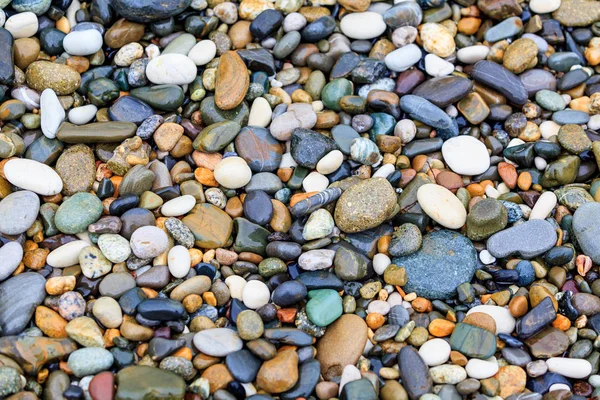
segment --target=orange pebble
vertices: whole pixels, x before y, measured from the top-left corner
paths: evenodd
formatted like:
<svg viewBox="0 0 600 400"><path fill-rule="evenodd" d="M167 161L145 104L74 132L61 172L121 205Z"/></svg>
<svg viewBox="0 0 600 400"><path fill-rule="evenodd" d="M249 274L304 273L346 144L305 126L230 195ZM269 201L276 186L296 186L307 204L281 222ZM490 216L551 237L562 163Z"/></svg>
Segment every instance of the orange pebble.
<svg viewBox="0 0 600 400"><path fill-rule="evenodd" d="M431 312L432 310L432 302L427 299L420 297L418 297L414 300L413 300L411 304L413 309L418 312Z"/></svg>
<svg viewBox="0 0 600 400"><path fill-rule="evenodd" d="M189 347L184 347L171 354L171 356L177 357L181 357L191 361L193 356L192 351Z"/></svg>
<svg viewBox="0 0 600 400"><path fill-rule="evenodd" d="M557 329L564 331L568 330L571 326L571 321L566 317L560 314L557 314L557 317L555 321L553 321L552 326Z"/></svg>
<svg viewBox="0 0 600 400"><path fill-rule="evenodd" d="M318 193L319 192L313 191L315 192L301 193L295 194L291 197L289 206L292 207L299 202L308 198Z"/></svg>
<svg viewBox="0 0 600 400"><path fill-rule="evenodd" d="M282 308L278 310L277 311L277 317L279 321L286 323L292 323L294 322L297 310L294 308Z"/></svg>
<svg viewBox="0 0 600 400"><path fill-rule="evenodd" d="M528 310L528 302L526 296L515 296L510 300L508 308L510 312L513 317L518 318L526 314Z"/></svg>
<svg viewBox="0 0 600 400"><path fill-rule="evenodd" d="M371 313L367 315L366 320L367 325L372 329L377 329L381 327L385 323L385 319L384 316L378 313Z"/></svg>
<svg viewBox="0 0 600 400"><path fill-rule="evenodd" d="M149 299L150 298L155 298L159 295L158 294L155 290L148 288L142 288L142 289Z"/></svg>
<svg viewBox="0 0 600 400"><path fill-rule="evenodd" d="M526 171L520 173L518 178L517 180L517 184L520 189L525 191L529 190L532 184L532 177L530 173Z"/></svg>
<svg viewBox="0 0 600 400"><path fill-rule="evenodd" d="M448 336L453 332L455 325L453 322L439 318L432 321L429 325L428 329L431 335L438 337L444 337Z"/></svg>
<svg viewBox="0 0 600 400"><path fill-rule="evenodd" d="M194 176L197 181L206 186L217 187L219 186L219 183L215 180L213 172L208 169L203 167L198 167L194 172Z"/></svg>
<svg viewBox="0 0 600 400"><path fill-rule="evenodd" d="M457 351L451 351L450 355L450 359L452 363L452 364L462 366L464 367L467 363L468 361L466 357L461 353Z"/></svg>
<svg viewBox="0 0 600 400"><path fill-rule="evenodd" d="M481 184L477 183L471 183L473 184L469 184L466 188L472 197L479 196L481 196L485 194L485 189Z"/></svg>

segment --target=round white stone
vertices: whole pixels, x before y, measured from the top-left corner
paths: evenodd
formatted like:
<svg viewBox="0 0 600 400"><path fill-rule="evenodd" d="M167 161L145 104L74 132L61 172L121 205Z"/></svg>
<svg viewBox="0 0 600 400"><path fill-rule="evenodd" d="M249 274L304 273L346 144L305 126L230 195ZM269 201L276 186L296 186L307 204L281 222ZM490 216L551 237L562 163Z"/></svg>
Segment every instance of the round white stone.
<svg viewBox="0 0 600 400"><path fill-rule="evenodd" d="M428 54L425 58L425 67L427 74L433 77L438 77L450 75L454 70L454 65L447 61L434 54Z"/></svg>
<svg viewBox="0 0 600 400"><path fill-rule="evenodd" d="M592 130L596 130L600 129L600 114L596 114L591 116L590 119L587 124L588 128Z"/></svg>
<svg viewBox="0 0 600 400"><path fill-rule="evenodd" d="M92 55L102 48L103 40L102 35L95 29L87 29L89 30L77 31L73 31L66 35L63 40L63 46L65 51L71 55L82 56Z"/></svg>
<svg viewBox="0 0 600 400"><path fill-rule="evenodd" d="M547 162L544 158L537 156L534 159L534 164L537 170L543 171L545 170L547 166Z"/></svg>
<svg viewBox="0 0 600 400"><path fill-rule="evenodd" d="M245 306L251 309L257 309L263 306L269 302L270 296L270 292L267 286L261 281L253 280L246 283L243 290L242 295L242 300Z"/></svg>
<svg viewBox="0 0 600 400"><path fill-rule="evenodd" d="M66 115L64 110L57 96L53 90L48 88L43 91L40 97L41 127L43 134L50 139L55 139L59 127L64 120Z"/></svg>
<svg viewBox="0 0 600 400"><path fill-rule="evenodd" d="M479 258L482 263L486 265L488 265L494 263L496 260L496 258L491 255L488 250L482 250L479 254Z"/></svg>
<svg viewBox="0 0 600 400"><path fill-rule="evenodd" d="M68 116L69 122L70 122L76 125L83 125L91 121L95 117L97 110L97 106L91 104L86 105L74 108L69 111Z"/></svg>
<svg viewBox="0 0 600 400"><path fill-rule="evenodd" d="M419 350L419 354L425 363L430 367L440 365L445 363L449 359L451 351L451 348L447 341L439 338L435 338L426 342L421 346Z"/></svg>
<svg viewBox="0 0 600 400"><path fill-rule="evenodd" d="M198 66L206 65L215 57L217 49L215 43L211 40L200 40L188 53L188 57Z"/></svg>
<svg viewBox="0 0 600 400"><path fill-rule="evenodd" d="M549 372L553 372L569 378L578 379L583 379L589 376L592 371L592 366L590 362L584 359L553 357L546 360Z"/></svg>
<svg viewBox="0 0 600 400"><path fill-rule="evenodd" d="M194 335L193 342L196 348L201 352L207 355L215 357L224 357L233 352L241 350L243 346L243 342L235 331L227 328L216 328L212 329L208 329L198 332Z"/></svg>
<svg viewBox="0 0 600 400"><path fill-rule="evenodd" d="M487 360L475 359L477 358L470 359L465 367L467 374L470 378L479 379L486 379L491 377L497 373L499 368L496 358L492 357Z"/></svg>
<svg viewBox="0 0 600 400"><path fill-rule="evenodd" d="M467 313L467 315L477 312L485 313L493 318L496 324L496 334L503 333L507 334L511 334L514 330L516 324L516 320L510 313L508 309L503 307L490 305L482 305L471 308Z"/></svg>
<svg viewBox="0 0 600 400"><path fill-rule="evenodd" d="M26 159L11 159L4 165L4 173L7 180L12 184L23 189L29 190L43 196L50 196L55 195L61 192L63 187L63 183L60 177L55 170L48 166L37 161Z"/></svg>
<svg viewBox="0 0 600 400"><path fill-rule="evenodd" d="M161 55L151 60L146 67L146 75L149 81L155 84L170 84L181 85L190 83L196 78L197 74L196 64L188 57L182 54L170 53L169 54Z"/></svg>
<svg viewBox="0 0 600 400"><path fill-rule="evenodd" d="M396 125L394 129L394 136L400 137L403 145L404 145L412 141L416 135L417 128L413 120L407 119L401 119Z"/></svg>
<svg viewBox="0 0 600 400"><path fill-rule="evenodd" d="M196 200L194 196L190 195L184 195L179 197L175 198L164 203L161 209L162 215L168 217L175 217L184 215L190 211L196 204Z"/></svg>
<svg viewBox="0 0 600 400"><path fill-rule="evenodd" d="M302 183L303 188L306 193L311 192L319 192L327 188L329 184L328 178L321 174L317 172L312 172L306 176Z"/></svg>
<svg viewBox="0 0 600 400"><path fill-rule="evenodd" d="M486 171L490 165L490 158L486 146L480 141L471 136L465 135L449 138L442 146L442 154L445 162L452 170L458 174L471 176L480 174Z"/></svg>
<svg viewBox="0 0 600 400"><path fill-rule="evenodd" d="M116 300L111 297L104 296L96 300L92 308L92 312L97 319L101 322L104 327L109 328L117 328L121 325L122 321L122 312L121 308L119 304Z"/></svg>
<svg viewBox="0 0 600 400"><path fill-rule="evenodd" d="M230 296L235 299L241 300L244 288L247 283L245 279L240 276L236 275L231 275L225 279L225 282L228 287L230 292Z"/></svg>
<svg viewBox="0 0 600 400"><path fill-rule="evenodd" d="M380 314L386 316L389 312L391 307L389 303L387 301L379 300L375 300L368 304L367 312L370 314L371 313L375 313Z"/></svg>
<svg viewBox="0 0 600 400"><path fill-rule="evenodd" d="M81 240L71 242L67 243L57 248L49 253L45 262L52 267L57 268L64 268L79 264L79 254L81 250L90 245L87 241Z"/></svg>
<svg viewBox="0 0 600 400"><path fill-rule="evenodd" d="M559 8L561 4L561 0L531 0L529 3L530 10L537 14L543 14L550 13L555 11Z"/></svg>
<svg viewBox="0 0 600 400"><path fill-rule="evenodd" d="M9 31L15 40L21 38L27 38L35 35L38 29L38 19L36 15L32 12L22 12L24 13L19 13L12 16L7 19L4 25L4 28Z"/></svg>
<svg viewBox="0 0 600 400"><path fill-rule="evenodd" d="M488 54L490 49L486 46L482 45L477 45L473 46L470 46L459 49L456 54L458 60L465 64L473 64L485 59Z"/></svg>
<svg viewBox="0 0 600 400"><path fill-rule="evenodd" d="M17 268L22 260L23 256L23 248L18 242L14 241L13 242L9 242L0 248L0 281L2 281L9 277Z"/></svg>
<svg viewBox="0 0 600 400"><path fill-rule="evenodd" d="M186 276L190 270L191 264L191 258L188 249L185 247L180 245L176 245L169 251L168 256L168 265L169 271L173 277L178 278L182 278Z"/></svg>
<svg viewBox="0 0 600 400"><path fill-rule="evenodd" d="M543 122L539 125L541 135L544 139L548 139L553 136L558 135L561 126L554 122L555 121L548 120Z"/></svg>
<svg viewBox="0 0 600 400"><path fill-rule="evenodd" d="M253 101L249 115L248 125L251 126L267 127L271 121L272 114L272 110L267 100L263 97L258 97Z"/></svg>
<svg viewBox="0 0 600 400"><path fill-rule="evenodd" d="M383 275L383 274L387 268L391 263L391 261L390 257L385 254L381 253L377 253L373 258L373 268L375 272L379 275Z"/></svg>
<svg viewBox="0 0 600 400"><path fill-rule="evenodd" d="M223 186L230 189L237 189L246 185L252 177L252 173L245 160L240 157L228 157L221 160L216 166L214 170L214 177L217 182Z"/></svg>
<svg viewBox="0 0 600 400"><path fill-rule="evenodd" d="M529 220L538 219L544 219L547 217L557 204L557 197L552 191L547 191L542 194L538 199L533 208L529 217Z"/></svg>
<svg viewBox="0 0 600 400"><path fill-rule="evenodd" d="M426 214L439 224L450 229L459 229L465 224L467 215L465 208L459 199L450 191L442 186L435 184L425 184L418 189L417 195L417 199L421 207Z"/></svg>
<svg viewBox="0 0 600 400"><path fill-rule="evenodd" d="M130 245L133 252L138 258L147 259L156 257L168 249L168 238L165 232L161 229L155 226L142 226L134 231L130 239Z"/></svg>
<svg viewBox="0 0 600 400"><path fill-rule="evenodd" d="M333 150L327 154L317 163L316 168L317 172L325 175L330 174L336 171L341 165L343 161L343 157L344 157L342 152L338 150Z"/></svg>
<svg viewBox="0 0 600 400"><path fill-rule="evenodd" d="M419 61L422 55L420 48L414 44L410 44L395 50L386 55L384 61L387 67L388 68L393 71L400 72L407 70Z"/></svg>
<svg viewBox="0 0 600 400"><path fill-rule="evenodd" d="M357 39L361 40L372 39L379 36L384 33L387 27L381 14L374 12L366 11L368 12L357 12L346 15L340 22L340 29L344 35L352 39Z"/></svg>

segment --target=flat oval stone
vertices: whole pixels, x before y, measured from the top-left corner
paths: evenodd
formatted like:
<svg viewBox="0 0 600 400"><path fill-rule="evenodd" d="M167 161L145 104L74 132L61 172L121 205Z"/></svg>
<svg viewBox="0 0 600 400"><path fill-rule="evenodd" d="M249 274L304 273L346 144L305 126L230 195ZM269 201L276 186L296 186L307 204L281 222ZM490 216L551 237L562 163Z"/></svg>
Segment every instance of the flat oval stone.
<svg viewBox="0 0 600 400"><path fill-rule="evenodd" d="M46 295L44 287L46 282L42 275L34 272L25 272L9 279L0 285L0 327L4 336L15 335L22 332L30 320L36 307L41 304Z"/></svg>
<svg viewBox="0 0 600 400"><path fill-rule="evenodd" d="M36 61L31 63L25 72L28 86L36 91L41 92L49 88L53 90L58 95L67 95L72 93L81 85L81 77L78 72L66 65L44 61Z"/></svg>
<svg viewBox="0 0 600 400"><path fill-rule="evenodd" d="M524 258L529 259L542 254L554 246L556 242L556 231L550 223L544 220L532 220L497 233L491 236L487 242L487 249L495 258L503 258L515 254L519 255Z"/></svg>
<svg viewBox="0 0 600 400"><path fill-rule="evenodd" d="M195 333L193 340L194 344L198 350L207 355L215 357L224 357L231 353L241 350L243 346L243 342L239 337L235 331L227 328L217 328L213 329L208 329Z"/></svg>
<svg viewBox="0 0 600 400"><path fill-rule="evenodd" d="M181 85L190 83L197 77L197 68L195 63L189 58L183 54L170 53L153 58L148 64L146 68L146 75L149 81L155 84L168 84Z"/></svg>
<svg viewBox="0 0 600 400"><path fill-rule="evenodd" d="M191 5L192 0L150 0L140 3L134 0L116 0L110 3L111 7L122 17L134 22L146 23L156 21L178 15Z"/></svg>
<svg viewBox="0 0 600 400"><path fill-rule="evenodd" d="M10 194L0 201L0 232L7 235L18 235L28 230L36 220L40 207L39 197L35 193L25 190Z"/></svg>
<svg viewBox="0 0 600 400"><path fill-rule="evenodd" d="M471 92L473 85L471 80L465 78L452 76L444 76L427 80L413 90L412 94L423 98L441 108L447 107L449 105L455 103Z"/></svg>
<svg viewBox="0 0 600 400"><path fill-rule="evenodd" d="M520 79L501 65L491 61L484 60L476 63L470 75L477 81L499 92L514 104L521 105L525 104L528 98L528 94Z"/></svg>
<svg viewBox="0 0 600 400"><path fill-rule="evenodd" d="M421 97L413 95L404 95L400 101L400 105L403 111L409 114L410 117L417 120L438 130L438 136L443 139L447 139L458 135L458 128L454 121L441 109L427 100Z"/></svg>
<svg viewBox="0 0 600 400"><path fill-rule="evenodd" d="M488 330L473 325L462 323L457 323L450 338L450 345L453 350L460 352L468 357L486 359L492 356L496 350L496 336Z"/></svg>
<svg viewBox="0 0 600 400"><path fill-rule="evenodd" d="M85 56L94 54L102 48L103 40L101 33L94 29L88 29L90 30L78 31L73 31L66 35L63 40L63 45L66 52L75 56Z"/></svg>
<svg viewBox="0 0 600 400"><path fill-rule="evenodd" d="M519 75L519 78L527 91L529 98L533 97L538 91L543 90L549 90L553 91L556 90L557 86L556 78L551 72L539 69L531 69L526 71Z"/></svg>
<svg viewBox="0 0 600 400"><path fill-rule="evenodd" d="M215 96L215 103L221 110L232 110L241 104L248 90L249 84L249 77L245 63L237 53L232 51L228 51L221 55L218 69L217 70Z"/></svg>
<svg viewBox="0 0 600 400"><path fill-rule="evenodd" d="M18 242L9 242L0 248L0 281L2 281L9 277L17 268L21 262L23 257L23 249Z"/></svg>
<svg viewBox="0 0 600 400"><path fill-rule="evenodd" d="M480 141L468 135L464 135L448 139L442 146L442 152L444 160L453 171L462 175L478 175L486 171L490 165L490 160L486 146Z"/></svg>
<svg viewBox="0 0 600 400"><path fill-rule="evenodd" d="M347 14L340 22L340 29L346 36L352 39L371 39L380 36L387 28L385 23L381 14L376 12L368 11L366 12L359 12Z"/></svg>
<svg viewBox="0 0 600 400"><path fill-rule="evenodd" d="M183 398L186 390L186 383L181 377L174 373L163 369L153 367L136 365L127 367L119 371L116 375L116 379L118 387L116 392L115 399L124 399L154 397L159 399L178 398Z"/></svg>
<svg viewBox="0 0 600 400"><path fill-rule="evenodd" d="M109 122L100 122L90 123L79 126L66 122L61 125L57 133L57 137L60 141L71 144L84 143L88 144L97 143L111 143L120 142L135 135L137 128L136 124L131 122L124 122L113 121Z"/></svg>
<svg viewBox="0 0 600 400"><path fill-rule="evenodd" d="M386 10L383 14L384 21L390 29L394 30L400 27L407 26L411 26L416 27L421 24L423 17L423 12L420 6L415 2L401 2Z"/></svg>
<svg viewBox="0 0 600 400"><path fill-rule="evenodd" d="M74 234L86 231L89 225L98 220L102 212L102 202L98 197L90 193L80 192L70 197L62 203L56 212L55 217L55 222L57 229L64 233Z"/></svg>
<svg viewBox="0 0 600 400"><path fill-rule="evenodd" d="M25 159L10 159L4 166L4 174L6 178L11 184L44 196L50 196L55 195L61 192L63 188L63 183L59 175L50 167L37 161Z"/></svg>
<svg viewBox="0 0 600 400"><path fill-rule="evenodd" d="M425 184L418 189L417 198L420 206L426 214L439 224L447 228L454 229L458 229L464 225L467 217L467 213L461 201L450 191L442 186L435 184Z"/></svg>
<svg viewBox="0 0 600 400"><path fill-rule="evenodd" d="M405 346L400 351L398 355L398 364L400 371L400 375L405 389L411 399L417 399L426 394L431 392L433 388L433 382L427 366L415 348L411 346Z"/></svg>
<svg viewBox="0 0 600 400"><path fill-rule="evenodd" d="M184 103L184 93L180 86L174 85L156 85L158 86L136 88L130 91L131 96L143 101L152 107L167 111L175 111Z"/></svg>
<svg viewBox="0 0 600 400"><path fill-rule="evenodd" d="M470 240L458 233L446 230L440 230L428 234L423 237L423 243L420 250L407 256L394 258L391 262L405 268L408 280L404 290L414 291L429 299L447 299L455 296L457 286L466 282L470 282L477 267L477 254Z"/></svg>
<svg viewBox="0 0 600 400"><path fill-rule="evenodd" d="M235 145L238 152L239 156L245 160L250 168L254 172L271 172L276 170L279 166L283 152L280 142L271 135L268 129L252 126L247 126L240 130L235 139Z"/></svg>
<svg viewBox="0 0 600 400"><path fill-rule="evenodd" d="M597 240L597 236L600 232L600 227L599 223L600 219L600 204L594 202L590 202L582 205L576 210L573 216L572 228L578 243L584 254L588 255L596 263L600 262L600 247Z"/></svg>

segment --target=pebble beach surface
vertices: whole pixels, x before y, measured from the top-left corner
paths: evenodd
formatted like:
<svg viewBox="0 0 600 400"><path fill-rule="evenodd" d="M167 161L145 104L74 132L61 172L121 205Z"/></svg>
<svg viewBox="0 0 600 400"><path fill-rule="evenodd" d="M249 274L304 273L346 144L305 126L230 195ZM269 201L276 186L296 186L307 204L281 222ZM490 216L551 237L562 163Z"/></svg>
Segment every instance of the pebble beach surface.
<svg viewBox="0 0 600 400"><path fill-rule="evenodd" d="M0 0L0 398L10 400L327 400L583 400L600 395L600 1L585 0Z"/></svg>

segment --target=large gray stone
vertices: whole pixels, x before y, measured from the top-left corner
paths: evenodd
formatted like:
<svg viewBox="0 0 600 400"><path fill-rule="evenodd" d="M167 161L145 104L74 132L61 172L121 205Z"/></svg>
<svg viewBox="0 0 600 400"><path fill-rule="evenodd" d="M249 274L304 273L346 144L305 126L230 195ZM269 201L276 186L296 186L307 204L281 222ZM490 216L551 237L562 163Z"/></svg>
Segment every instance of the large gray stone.
<svg viewBox="0 0 600 400"><path fill-rule="evenodd" d="M557 234L553 226L548 222L544 220L532 220L516 226L515 226L492 235L487 242L487 249L495 258L503 258L512 255L518 255L523 258L530 259L546 252L556 244Z"/></svg>
<svg viewBox="0 0 600 400"><path fill-rule="evenodd" d="M4 336L9 335L14 335L21 332L29 322L36 307L41 304L45 297L45 280L41 274L30 272L26 272L11 278L0 285L0 335Z"/></svg>
<svg viewBox="0 0 600 400"><path fill-rule="evenodd" d="M594 263L600 263L600 242L598 239L600 236L600 203L592 202L581 205L574 214L572 224L572 228L578 243L583 253L592 258Z"/></svg>

